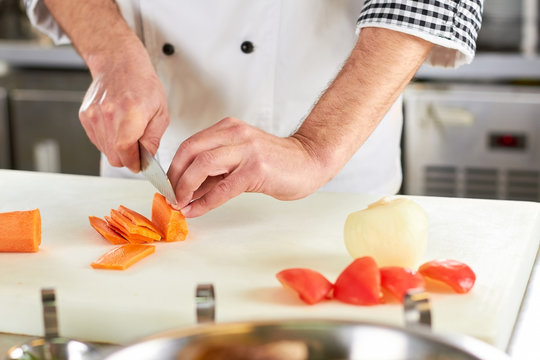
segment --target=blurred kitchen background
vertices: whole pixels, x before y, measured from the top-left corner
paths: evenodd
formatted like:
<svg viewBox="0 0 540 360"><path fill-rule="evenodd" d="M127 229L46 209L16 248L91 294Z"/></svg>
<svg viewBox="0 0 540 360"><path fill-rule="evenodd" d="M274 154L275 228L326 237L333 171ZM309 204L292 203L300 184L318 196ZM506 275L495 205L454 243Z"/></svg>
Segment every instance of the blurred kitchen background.
<svg viewBox="0 0 540 360"><path fill-rule="evenodd" d="M457 69L443 69L423 66L404 94L405 123L402 143L404 172L403 194L540 201L540 0L485 0L483 25L479 36L477 56L473 63ZM94 175L99 174L99 153L87 138L78 120L78 108L91 79L82 60L70 46L54 47L50 40L31 28L20 0L0 0L0 168Z"/></svg>

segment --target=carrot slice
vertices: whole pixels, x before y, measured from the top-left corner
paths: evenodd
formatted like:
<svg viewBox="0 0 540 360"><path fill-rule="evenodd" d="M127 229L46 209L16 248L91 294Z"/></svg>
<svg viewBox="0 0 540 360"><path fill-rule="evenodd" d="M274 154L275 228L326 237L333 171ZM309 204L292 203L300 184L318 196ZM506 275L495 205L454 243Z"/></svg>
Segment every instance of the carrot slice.
<svg viewBox="0 0 540 360"><path fill-rule="evenodd" d="M111 243L116 245L128 243L128 241L124 238L112 227L104 220L98 217L93 216L89 216L89 221L92 227L107 240Z"/></svg>
<svg viewBox="0 0 540 360"><path fill-rule="evenodd" d="M121 235L121 236L127 240L127 238L128 234L126 229L118 222L109 216L104 216L105 219L109 226Z"/></svg>
<svg viewBox="0 0 540 360"><path fill-rule="evenodd" d="M151 245L133 244L126 244L108 251L95 261L91 263L91 267L95 269L124 270L145 257L155 252L155 246Z"/></svg>
<svg viewBox="0 0 540 360"><path fill-rule="evenodd" d="M148 218L141 214L122 205L120 205L117 210L119 212L126 217L132 221L136 225L148 228L153 231L157 233L159 233L159 231L153 223ZM163 236L163 234L159 235Z"/></svg>
<svg viewBox="0 0 540 360"><path fill-rule="evenodd" d="M165 197L159 193L155 193L152 205L152 221L161 233L164 234L165 240L168 242L185 240L185 239L188 234L188 229L185 217L181 212L172 208L166 201Z"/></svg>
<svg viewBox="0 0 540 360"><path fill-rule="evenodd" d="M142 235L136 234L132 234L128 233L126 229L118 222L106 215L105 218L110 227L121 235L126 241L126 242L139 244L150 243L154 241L154 239Z"/></svg>
<svg viewBox="0 0 540 360"><path fill-rule="evenodd" d="M130 243L142 244L146 243L150 243L154 242L154 239L141 235L137 234L128 234L127 239Z"/></svg>
<svg viewBox="0 0 540 360"><path fill-rule="evenodd" d="M123 215L117 210L111 209L111 218L115 221L129 234L136 234L141 235L158 241L162 238L160 234L148 228L134 224L130 219Z"/></svg>
<svg viewBox="0 0 540 360"><path fill-rule="evenodd" d="M33 210L8 212L0 214L0 252L37 252L41 241L41 218L39 208Z"/></svg>

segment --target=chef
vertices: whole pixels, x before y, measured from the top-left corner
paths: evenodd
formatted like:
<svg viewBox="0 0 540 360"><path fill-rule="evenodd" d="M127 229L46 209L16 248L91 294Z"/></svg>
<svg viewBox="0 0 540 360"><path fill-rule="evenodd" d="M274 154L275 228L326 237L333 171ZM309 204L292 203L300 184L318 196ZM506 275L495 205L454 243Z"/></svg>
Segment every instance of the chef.
<svg viewBox="0 0 540 360"><path fill-rule="evenodd" d="M481 20L482 0L441 1L437 0L356 0L200 0L116 0L26 0L27 11L32 23L59 44L71 42L87 64L93 79L81 106L80 120L90 139L102 153L101 173L105 176L134 176L139 170L138 141L154 153L168 173L176 193L179 208L188 217L200 216L242 192L261 192L282 200L303 198L316 190L392 194L399 190L401 182L400 145L402 122L401 93L423 61L436 66L455 67L472 61Z"/></svg>

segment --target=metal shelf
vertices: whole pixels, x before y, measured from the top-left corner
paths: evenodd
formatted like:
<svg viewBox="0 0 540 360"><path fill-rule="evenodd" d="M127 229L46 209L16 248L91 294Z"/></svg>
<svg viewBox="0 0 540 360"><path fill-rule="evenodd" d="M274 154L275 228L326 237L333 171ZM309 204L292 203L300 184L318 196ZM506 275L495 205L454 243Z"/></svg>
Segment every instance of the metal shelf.
<svg viewBox="0 0 540 360"><path fill-rule="evenodd" d="M432 67L433 66L423 65L416 74L415 79L424 80L468 80L489 81L540 80L540 56L536 55L532 56L527 56L522 54L496 53L477 53L471 64L464 65L456 69Z"/></svg>
<svg viewBox="0 0 540 360"><path fill-rule="evenodd" d="M45 45L35 42L19 41L4 41L0 43L0 61L7 63L11 66L51 68L74 69L85 69L86 66L83 60L71 46L64 46Z"/></svg>

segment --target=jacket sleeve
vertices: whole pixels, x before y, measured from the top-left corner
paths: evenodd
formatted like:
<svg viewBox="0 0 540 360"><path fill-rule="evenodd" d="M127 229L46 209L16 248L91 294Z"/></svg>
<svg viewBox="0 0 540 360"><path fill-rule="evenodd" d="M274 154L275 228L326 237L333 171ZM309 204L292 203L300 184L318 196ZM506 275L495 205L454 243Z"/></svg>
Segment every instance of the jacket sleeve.
<svg viewBox="0 0 540 360"><path fill-rule="evenodd" d="M42 0L25 0L26 11L31 24L43 33L51 38L56 45L69 44L70 40L53 17L48 9Z"/></svg>
<svg viewBox="0 0 540 360"><path fill-rule="evenodd" d="M380 27L402 32L419 37L435 44L434 48L428 56L426 62L434 66L457 67L463 64L469 63L473 60L476 48L476 41L481 24L482 16L483 0L366 0L357 23L358 32L364 27Z"/></svg>

